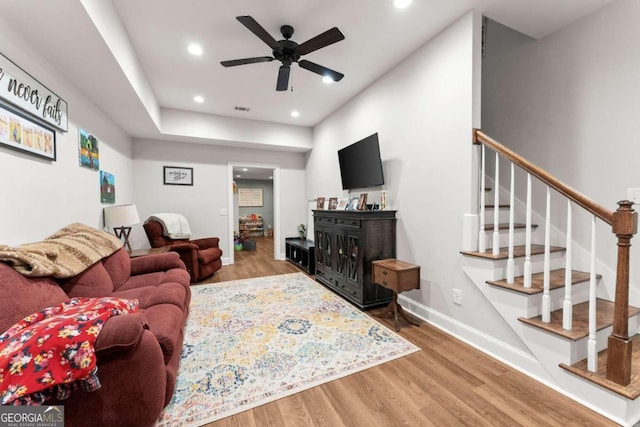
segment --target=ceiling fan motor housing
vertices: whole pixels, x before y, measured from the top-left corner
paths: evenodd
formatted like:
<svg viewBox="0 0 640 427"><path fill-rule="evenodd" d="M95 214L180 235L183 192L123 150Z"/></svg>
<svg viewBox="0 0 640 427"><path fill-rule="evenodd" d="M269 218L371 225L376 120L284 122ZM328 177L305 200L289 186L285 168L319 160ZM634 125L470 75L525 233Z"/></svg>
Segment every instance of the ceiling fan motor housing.
<svg viewBox="0 0 640 427"><path fill-rule="evenodd" d="M273 51L273 55L276 60L282 61L284 65L291 65L291 63L296 62L300 59L300 55L298 52L298 43L290 40L280 40L277 47Z"/></svg>

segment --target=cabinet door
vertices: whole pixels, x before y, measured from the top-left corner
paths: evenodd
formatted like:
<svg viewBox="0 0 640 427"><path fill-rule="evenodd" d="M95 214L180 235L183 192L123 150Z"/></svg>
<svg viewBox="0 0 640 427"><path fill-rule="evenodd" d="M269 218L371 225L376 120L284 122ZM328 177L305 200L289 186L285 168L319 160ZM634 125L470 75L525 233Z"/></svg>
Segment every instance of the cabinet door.
<svg viewBox="0 0 640 427"><path fill-rule="evenodd" d="M316 269L323 273L324 267L325 252L324 239L324 227L319 227L317 220L314 226L314 233L316 265Z"/></svg>
<svg viewBox="0 0 640 427"><path fill-rule="evenodd" d="M335 266L334 270L336 275L340 278L346 280L347 276L349 252L347 242L347 233L345 229L336 228L335 235Z"/></svg>
<svg viewBox="0 0 640 427"><path fill-rule="evenodd" d="M323 228L323 235L322 240L323 238L324 258L323 262L324 264L325 270L330 271L333 265L333 258L332 260L333 254L333 228L329 227L325 227L327 228Z"/></svg>
<svg viewBox="0 0 640 427"><path fill-rule="evenodd" d="M359 245L359 234L350 232L346 234L347 260L347 268L346 272L348 281L354 283L360 283L361 279L361 263L362 257Z"/></svg>

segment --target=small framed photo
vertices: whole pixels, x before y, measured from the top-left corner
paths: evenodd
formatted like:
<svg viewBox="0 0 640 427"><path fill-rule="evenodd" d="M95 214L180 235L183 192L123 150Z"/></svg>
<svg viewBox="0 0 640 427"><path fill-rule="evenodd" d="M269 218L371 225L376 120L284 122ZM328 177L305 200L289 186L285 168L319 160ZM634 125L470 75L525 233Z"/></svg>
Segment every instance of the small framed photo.
<svg viewBox="0 0 640 427"><path fill-rule="evenodd" d="M163 174L164 178L163 185L184 185L193 186L193 168L183 167L165 166L163 168L164 172Z"/></svg>
<svg viewBox="0 0 640 427"><path fill-rule="evenodd" d="M337 203L336 210L344 210L347 208L348 200L349 199L344 198L340 198Z"/></svg>
<svg viewBox="0 0 640 427"><path fill-rule="evenodd" d="M367 210L367 206L366 204L368 196L368 193L361 193L358 201L357 210Z"/></svg>
<svg viewBox="0 0 640 427"><path fill-rule="evenodd" d="M324 210L325 198L326 197L318 197L316 200L317 203L316 208L318 210Z"/></svg>
<svg viewBox="0 0 640 427"><path fill-rule="evenodd" d="M336 210L338 204L338 200L337 197L331 197L329 200L328 210Z"/></svg>
<svg viewBox="0 0 640 427"><path fill-rule="evenodd" d="M349 201L347 206L347 210L353 211L357 210L359 201L359 198L357 197L351 197Z"/></svg>

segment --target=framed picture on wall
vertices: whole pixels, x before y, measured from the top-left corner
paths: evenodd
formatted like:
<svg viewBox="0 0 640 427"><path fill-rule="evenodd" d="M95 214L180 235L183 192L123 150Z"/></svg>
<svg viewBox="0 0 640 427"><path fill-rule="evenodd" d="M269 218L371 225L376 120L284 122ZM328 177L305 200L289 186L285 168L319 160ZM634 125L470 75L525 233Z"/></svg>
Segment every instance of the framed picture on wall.
<svg viewBox="0 0 640 427"><path fill-rule="evenodd" d="M261 207L264 205L263 198L263 188L244 188L240 187L242 188L238 188L238 199L239 207Z"/></svg>
<svg viewBox="0 0 640 427"><path fill-rule="evenodd" d="M13 109L0 103L0 144L9 148L32 155L55 161L56 159L56 135L54 130L33 120Z"/></svg>
<svg viewBox="0 0 640 427"><path fill-rule="evenodd" d="M186 167L164 166L163 169L163 178L164 176L163 185L182 185L193 186L193 168Z"/></svg>

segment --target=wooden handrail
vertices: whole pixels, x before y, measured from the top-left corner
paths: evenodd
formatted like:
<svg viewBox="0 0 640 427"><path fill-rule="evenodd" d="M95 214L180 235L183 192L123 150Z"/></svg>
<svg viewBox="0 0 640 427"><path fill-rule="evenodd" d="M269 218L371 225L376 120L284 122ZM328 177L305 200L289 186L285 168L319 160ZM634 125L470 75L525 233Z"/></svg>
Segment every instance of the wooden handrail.
<svg viewBox="0 0 640 427"><path fill-rule="evenodd" d="M484 133L479 129L474 129L473 136L474 144L483 144L497 152L534 176L602 220L612 226L613 216L613 211L606 208L569 186L560 181L545 170L532 163L513 151L496 141Z"/></svg>

